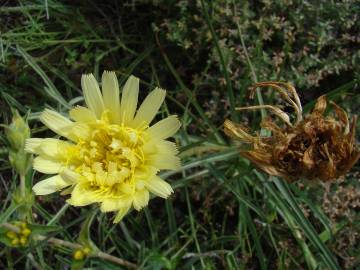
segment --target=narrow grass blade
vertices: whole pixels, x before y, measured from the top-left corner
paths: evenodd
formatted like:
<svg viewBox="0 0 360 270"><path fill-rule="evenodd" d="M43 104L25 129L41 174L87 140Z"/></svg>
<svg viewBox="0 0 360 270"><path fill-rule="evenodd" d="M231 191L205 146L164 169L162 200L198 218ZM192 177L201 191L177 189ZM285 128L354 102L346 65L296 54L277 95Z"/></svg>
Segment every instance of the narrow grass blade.
<svg viewBox="0 0 360 270"><path fill-rule="evenodd" d="M352 89L360 82L356 80L353 80L341 86L326 93L327 98L330 100L337 98L337 97L346 93ZM304 105L303 108L304 113L309 112L314 106L316 102L316 100L313 100Z"/></svg>
<svg viewBox="0 0 360 270"><path fill-rule="evenodd" d="M283 197L289 205L294 213L298 224L302 229L309 240L321 253L324 259L324 262L329 269L340 269L337 263L334 258L334 256L327 247L321 240L318 234L313 227L311 223L307 220L288 187L286 183L278 178L272 177L272 179Z"/></svg>
<svg viewBox="0 0 360 270"><path fill-rule="evenodd" d="M228 70L228 66L225 60L225 58L222 51L220 47L218 38L216 34L209 15L208 10L204 2L204 0L201 0L201 4L203 12L205 16L205 19L207 23L212 36L213 41L220 60L221 68L221 70L224 76L226 84L227 94L229 101L231 114L234 121L238 121L239 120L238 115L235 110L236 105L235 104L235 98L234 93L232 87L232 82L231 82Z"/></svg>
<svg viewBox="0 0 360 270"><path fill-rule="evenodd" d="M46 74L40 67L36 62L33 57L32 57L24 50L18 45L16 46L17 50L20 54L25 60L34 70L43 80L46 85L46 87L44 87L45 91L48 95L50 97L61 104L62 105L67 108L70 108L69 104L66 101L62 96L50 79Z"/></svg>

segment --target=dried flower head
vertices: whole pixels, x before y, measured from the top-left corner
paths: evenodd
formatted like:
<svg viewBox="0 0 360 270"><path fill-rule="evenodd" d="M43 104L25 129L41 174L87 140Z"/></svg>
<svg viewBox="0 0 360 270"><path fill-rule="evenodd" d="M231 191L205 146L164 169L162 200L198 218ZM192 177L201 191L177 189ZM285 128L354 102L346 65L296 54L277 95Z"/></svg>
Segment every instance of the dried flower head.
<svg viewBox="0 0 360 270"><path fill-rule="evenodd" d="M303 118L300 100L294 87L290 84L278 82L262 82L254 85L250 92L252 98L256 87L271 87L280 93L281 97L295 110L296 117L295 124L291 123L291 117L278 107L267 105L252 106L239 108L237 110L267 109L273 112L284 124L279 126L271 117L262 121L261 127L271 132L270 136L265 137L258 135L254 136L250 134L247 127L226 120L224 124L226 134L250 145L252 149L245 151L241 151L241 155L251 161L262 170L271 175L282 177L290 181L301 179L319 179L323 181L327 181L338 178L350 170L360 157L360 153L355 144L355 129L356 117L349 123L347 113L335 103L330 102L335 111L336 117L323 115L328 104L325 96L319 97L311 113Z"/></svg>
<svg viewBox="0 0 360 270"><path fill-rule="evenodd" d="M166 92L158 87L152 91L145 99L137 111L139 84L139 79L133 76L129 77L123 89L121 101L119 95L119 87L115 73L104 71L102 78L102 93L93 75L83 75L81 81L85 102L88 107L76 106L69 113L71 120L54 111L46 109L41 115L40 119L48 128L68 140L63 140L52 138L32 138L27 140L25 150L38 155L34 160L34 169L42 173L55 175L36 184L33 188L36 195L45 195L64 189L63 194L72 194L67 203L76 206L83 206L94 203L99 203L102 212L117 211L115 222L121 220L131 207L140 210L148 204L149 192L166 199L173 191L169 184L156 175L160 169L178 169L180 165L176 145L165 140L174 135L181 125L176 116L170 116L150 126L151 123L164 100Z"/></svg>

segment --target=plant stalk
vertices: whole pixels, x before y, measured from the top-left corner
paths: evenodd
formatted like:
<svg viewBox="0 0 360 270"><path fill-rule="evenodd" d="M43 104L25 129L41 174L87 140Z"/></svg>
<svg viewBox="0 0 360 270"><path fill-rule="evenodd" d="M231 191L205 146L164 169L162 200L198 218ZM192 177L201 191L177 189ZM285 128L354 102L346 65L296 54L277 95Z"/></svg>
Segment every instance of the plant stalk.
<svg viewBox="0 0 360 270"><path fill-rule="evenodd" d="M32 239L39 241L46 241L50 244L52 244L56 246L61 246L66 247L72 249L82 249L84 248L81 244L75 243L52 237L47 237L43 235L37 235ZM104 252L100 251L99 251L90 255L91 257L95 257L100 258L131 269L137 269L138 267L137 265L133 263L123 259L116 257ZM2 227L14 232L19 233L20 229L17 227L9 223L2 223L4 224L0 224L0 227Z"/></svg>

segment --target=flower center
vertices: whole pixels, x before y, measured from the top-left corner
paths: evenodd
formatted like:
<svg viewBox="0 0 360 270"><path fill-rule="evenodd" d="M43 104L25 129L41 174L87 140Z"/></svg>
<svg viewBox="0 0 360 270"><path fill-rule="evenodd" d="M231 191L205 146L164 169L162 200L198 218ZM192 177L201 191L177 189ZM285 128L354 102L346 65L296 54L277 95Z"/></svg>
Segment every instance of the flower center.
<svg viewBox="0 0 360 270"><path fill-rule="evenodd" d="M100 121L94 124L90 124L91 135L87 141L79 141L76 146L77 151L73 157L76 160L75 171L82 176L81 182L94 190L113 194L126 193L132 192L135 187L134 177L135 171L143 165L145 161L143 149L144 141L144 134L143 130L111 124Z"/></svg>

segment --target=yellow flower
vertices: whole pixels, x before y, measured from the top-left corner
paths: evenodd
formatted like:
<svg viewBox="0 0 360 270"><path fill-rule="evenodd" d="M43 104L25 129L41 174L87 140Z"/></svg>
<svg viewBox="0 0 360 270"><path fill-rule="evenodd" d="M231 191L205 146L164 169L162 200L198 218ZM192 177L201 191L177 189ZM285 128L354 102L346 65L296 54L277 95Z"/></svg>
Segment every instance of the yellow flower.
<svg viewBox="0 0 360 270"><path fill-rule="evenodd" d="M72 121L58 113L47 108L39 118L48 128L68 140L63 140L51 138L32 138L27 140L25 150L38 155L34 160L34 169L43 173L56 175L37 183L33 188L36 195L46 195L66 188L61 194L72 194L67 203L76 206L83 206L98 202L102 212L117 211L114 222L119 222L131 207L140 210L148 204L149 192L166 199L173 191L170 185L156 175L161 169L176 170L180 168L180 159L176 156L178 152L175 144L165 140L175 134L180 127L180 123L175 115L170 116L150 126L164 100L166 91L158 88L152 91L145 99L137 111L139 84L139 79L131 75L123 87L122 95L120 101L118 81L114 72L105 71L102 76L102 94L96 80L92 74L82 76L81 83L87 107L77 106L70 110L69 114Z"/></svg>

